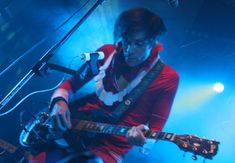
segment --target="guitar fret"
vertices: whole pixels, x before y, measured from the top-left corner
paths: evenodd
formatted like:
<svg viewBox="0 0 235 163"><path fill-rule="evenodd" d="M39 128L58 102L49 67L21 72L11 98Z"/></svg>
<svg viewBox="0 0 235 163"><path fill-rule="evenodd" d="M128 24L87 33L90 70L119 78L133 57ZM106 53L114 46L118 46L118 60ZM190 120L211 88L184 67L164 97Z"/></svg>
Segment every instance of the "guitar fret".
<svg viewBox="0 0 235 163"><path fill-rule="evenodd" d="M93 124L93 130L98 131L99 131L99 130L98 126Z"/></svg>
<svg viewBox="0 0 235 163"><path fill-rule="evenodd" d="M118 126L117 128L117 132L115 132L119 135L123 135L127 132L124 132L127 130L123 127Z"/></svg>
<svg viewBox="0 0 235 163"><path fill-rule="evenodd" d="M119 127L118 126L114 126L113 132L111 133L116 134L117 134L119 130Z"/></svg>
<svg viewBox="0 0 235 163"><path fill-rule="evenodd" d="M100 132L103 133L107 133L107 125L106 124L102 124L102 130L100 127ZM101 123L97 123L100 125L101 125Z"/></svg>
<svg viewBox="0 0 235 163"><path fill-rule="evenodd" d="M103 130L105 126L102 124L98 123L94 123L95 126L93 130L95 130L97 132L102 132L102 130Z"/></svg>
<svg viewBox="0 0 235 163"><path fill-rule="evenodd" d="M159 135L159 132L158 131L148 130L144 132L145 137L154 139L158 139Z"/></svg>
<svg viewBox="0 0 235 163"><path fill-rule="evenodd" d="M112 126L106 126L105 131L105 133L111 133L113 128Z"/></svg>
<svg viewBox="0 0 235 163"><path fill-rule="evenodd" d="M123 126L119 126L118 134L125 136L127 133L127 131L131 128L129 127Z"/></svg>
<svg viewBox="0 0 235 163"><path fill-rule="evenodd" d="M121 133L125 133L126 131L126 129L124 128L119 128L119 131L117 132Z"/></svg>
<svg viewBox="0 0 235 163"><path fill-rule="evenodd" d="M151 138L158 138L159 132L155 131L151 131Z"/></svg>
<svg viewBox="0 0 235 163"><path fill-rule="evenodd" d="M166 140L168 140L173 141L176 135L177 134L168 133L162 132L162 134L163 134L161 139Z"/></svg>
<svg viewBox="0 0 235 163"><path fill-rule="evenodd" d="M88 123L87 126L88 129L91 129L92 128L92 124L90 123Z"/></svg>
<svg viewBox="0 0 235 163"><path fill-rule="evenodd" d="M100 125L99 128L100 132L101 131L104 129L104 125Z"/></svg>
<svg viewBox="0 0 235 163"><path fill-rule="evenodd" d="M89 129L90 123L86 123L86 125L84 127L87 129Z"/></svg>
<svg viewBox="0 0 235 163"><path fill-rule="evenodd" d="M176 134L161 132L160 132L152 130L149 130L145 132L145 136L149 138L158 139L164 140L168 140L173 141L176 135Z"/></svg>

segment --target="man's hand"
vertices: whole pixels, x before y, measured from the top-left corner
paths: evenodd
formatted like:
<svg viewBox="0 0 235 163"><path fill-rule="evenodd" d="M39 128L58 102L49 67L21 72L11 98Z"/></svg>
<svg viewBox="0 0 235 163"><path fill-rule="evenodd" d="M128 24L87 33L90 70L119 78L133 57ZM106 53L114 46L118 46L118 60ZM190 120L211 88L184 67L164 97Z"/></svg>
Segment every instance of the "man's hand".
<svg viewBox="0 0 235 163"><path fill-rule="evenodd" d="M53 108L50 116L54 119L55 124L58 129L62 131L66 131L68 129L72 127L70 116L70 112L67 103L62 100L58 100L60 101L57 101Z"/></svg>
<svg viewBox="0 0 235 163"><path fill-rule="evenodd" d="M145 143L146 139L142 131L150 129L145 125L142 124L136 127L133 127L129 130L128 131L126 136L130 144L139 146L143 146Z"/></svg>

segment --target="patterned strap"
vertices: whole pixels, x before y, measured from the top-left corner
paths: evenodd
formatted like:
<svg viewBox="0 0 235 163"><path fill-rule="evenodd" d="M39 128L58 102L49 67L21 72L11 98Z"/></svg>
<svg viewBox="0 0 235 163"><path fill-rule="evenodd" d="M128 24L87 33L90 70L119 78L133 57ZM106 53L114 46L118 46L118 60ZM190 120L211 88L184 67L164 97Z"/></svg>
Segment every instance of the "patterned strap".
<svg viewBox="0 0 235 163"><path fill-rule="evenodd" d="M164 63L160 60L158 60L158 61L153 68L149 71L138 85L131 91L129 95L128 94L115 110L111 113L111 118L112 116L113 120L117 122L123 113L127 111L137 100L147 88L154 79L160 74L162 69L163 69L164 65Z"/></svg>

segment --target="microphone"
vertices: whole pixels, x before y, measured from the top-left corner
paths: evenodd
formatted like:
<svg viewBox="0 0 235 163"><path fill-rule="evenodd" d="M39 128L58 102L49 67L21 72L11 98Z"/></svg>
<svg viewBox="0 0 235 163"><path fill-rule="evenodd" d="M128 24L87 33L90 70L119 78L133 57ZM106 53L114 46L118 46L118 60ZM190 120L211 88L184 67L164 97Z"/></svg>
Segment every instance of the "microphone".
<svg viewBox="0 0 235 163"><path fill-rule="evenodd" d="M179 0L168 0L168 4L173 8L175 8L179 6Z"/></svg>
<svg viewBox="0 0 235 163"><path fill-rule="evenodd" d="M80 57L81 57L82 60L86 61L90 61L91 60L91 56L98 56L97 60L103 60L104 58L104 53L101 51L97 51L99 52L84 53L82 53Z"/></svg>
<svg viewBox="0 0 235 163"><path fill-rule="evenodd" d="M101 60L104 59L104 53L100 51L96 52L86 53L83 53L80 55L81 59L85 61L85 64L84 64L78 69L74 75L74 76L77 81L77 82L76 86L72 87L75 89L79 89L85 84L99 73L98 65L97 64L97 60Z"/></svg>

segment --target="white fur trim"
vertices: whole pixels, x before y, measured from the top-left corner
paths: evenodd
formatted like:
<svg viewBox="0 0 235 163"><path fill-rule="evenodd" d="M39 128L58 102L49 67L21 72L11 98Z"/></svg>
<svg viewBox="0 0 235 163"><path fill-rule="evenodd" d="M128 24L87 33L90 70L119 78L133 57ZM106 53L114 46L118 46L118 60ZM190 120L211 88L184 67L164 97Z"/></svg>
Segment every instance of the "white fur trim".
<svg viewBox="0 0 235 163"><path fill-rule="evenodd" d="M159 57L155 59L153 63L151 65L149 70L147 71L142 71L137 75L135 79L133 79L127 87L121 91L115 94L112 92L108 92L104 89L103 80L104 76L105 78L105 71L109 66L113 58L113 55L117 52L114 50L107 60L103 66L101 66L99 70L100 70L99 74L92 79L95 81L95 90L96 94L100 100L104 102L105 104L109 106L113 105L113 103L118 101L120 102L122 101L124 96L131 92L141 81L143 78L152 67L156 64L159 59Z"/></svg>

